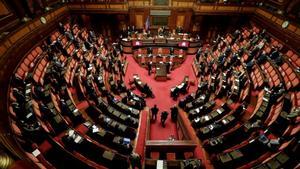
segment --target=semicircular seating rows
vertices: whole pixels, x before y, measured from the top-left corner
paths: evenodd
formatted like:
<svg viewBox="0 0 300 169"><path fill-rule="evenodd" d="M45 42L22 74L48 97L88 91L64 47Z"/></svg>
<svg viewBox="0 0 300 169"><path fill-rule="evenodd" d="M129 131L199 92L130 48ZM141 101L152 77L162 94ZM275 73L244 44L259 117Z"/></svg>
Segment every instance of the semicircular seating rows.
<svg viewBox="0 0 300 169"><path fill-rule="evenodd" d="M118 43L107 47L101 36L96 36L94 32L78 26L67 24L61 26L40 45L32 49L25 57L19 65L11 82L9 94L9 109L11 126L18 141L28 157L41 168L64 168L68 167L83 168L129 168L128 158L134 147L139 125L139 113L146 105L144 99L133 93L127 88L123 81L124 70L127 64ZM300 162L296 154L299 149L299 107L300 103L299 80L299 56L290 50L286 50L282 44L267 35L265 31L254 27L250 29L245 28L223 37L218 37L211 46L205 45L198 52L194 60L193 67L198 77L199 86L196 92L179 101L178 106L185 111L199 139L201 144L208 153L212 164L217 168L293 168Z"/></svg>
<svg viewBox="0 0 300 169"><path fill-rule="evenodd" d="M125 86L122 77L127 62L122 57L119 44L108 47L103 43L103 37L96 36L94 32L80 27L76 24L72 26L68 23L62 26L38 46L28 53L19 65L14 76L11 81L11 85L9 93L9 107L11 126L18 141L28 157L40 168L124 168L129 168L129 157L135 145L140 111L145 107L145 102L142 98L135 95ZM134 96L134 105L132 100Z"/></svg>
<svg viewBox="0 0 300 169"><path fill-rule="evenodd" d="M264 30L254 27L250 29L244 28L236 31L232 34L227 34L223 37L219 36L217 38L211 46L205 46L199 50L194 60L193 67L199 78L198 80L199 84L196 93L189 95L182 100L178 104L186 113L199 139L201 144L208 153L211 161L215 168L295 168L299 167L299 160L297 153L299 150L299 124L300 120L299 113L300 109L299 72L299 57L290 50L284 49L282 44L270 36Z"/></svg>

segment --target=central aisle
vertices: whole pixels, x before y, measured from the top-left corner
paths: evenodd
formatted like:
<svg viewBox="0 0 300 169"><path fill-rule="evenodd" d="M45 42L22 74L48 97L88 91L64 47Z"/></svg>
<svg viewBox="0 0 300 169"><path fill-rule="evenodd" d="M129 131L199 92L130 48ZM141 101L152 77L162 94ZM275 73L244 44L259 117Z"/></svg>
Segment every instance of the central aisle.
<svg viewBox="0 0 300 169"><path fill-rule="evenodd" d="M196 78L192 68L193 56L191 55L187 56L185 62L178 68L171 72L171 80L163 82L154 80L154 76L153 72L149 77L146 69L139 66L139 65L134 59L131 55L124 55L127 56L128 66L125 77L125 82L128 86L129 80L133 80L133 74L138 74L143 82L147 83L151 87L154 94L156 98L146 98L146 102L149 109L155 104L157 104L159 111L156 121L151 123L150 128L150 140L166 140L172 135L177 139L177 131L175 123L171 121L170 108L178 103L178 100L186 96L181 95L176 102L170 96L170 89L176 85L181 83L186 75L189 76L190 81L196 82ZM167 118L165 129L160 125L160 113L165 110L169 112L168 120ZM196 90L197 85L192 86L190 84L189 93L197 91ZM140 94L138 90L134 90L135 93Z"/></svg>

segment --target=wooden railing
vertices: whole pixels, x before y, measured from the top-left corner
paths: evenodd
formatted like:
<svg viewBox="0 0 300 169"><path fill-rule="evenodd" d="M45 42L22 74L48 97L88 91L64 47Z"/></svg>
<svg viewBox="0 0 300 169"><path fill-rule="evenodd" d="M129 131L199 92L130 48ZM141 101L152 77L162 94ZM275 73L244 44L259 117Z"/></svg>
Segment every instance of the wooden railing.
<svg viewBox="0 0 300 169"><path fill-rule="evenodd" d="M162 159L166 159L166 154L169 153L175 153L176 155L176 159L184 159L184 153L188 152L193 153L197 145L192 141L190 140L147 140L146 143L146 158L150 158L151 156L151 152L158 152L159 154L159 158Z"/></svg>

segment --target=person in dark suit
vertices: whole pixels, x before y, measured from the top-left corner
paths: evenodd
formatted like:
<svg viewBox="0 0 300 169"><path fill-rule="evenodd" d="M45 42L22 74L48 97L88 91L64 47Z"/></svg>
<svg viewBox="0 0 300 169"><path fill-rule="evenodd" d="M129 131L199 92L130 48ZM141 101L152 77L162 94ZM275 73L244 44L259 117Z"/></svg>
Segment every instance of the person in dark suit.
<svg viewBox="0 0 300 169"><path fill-rule="evenodd" d="M170 72L171 63L170 62L166 62L166 68L168 75Z"/></svg>
<svg viewBox="0 0 300 169"><path fill-rule="evenodd" d="M152 47L148 47L147 50L147 54L152 54Z"/></svg>
<svg viewBox="0 0 300 169"><path fill-rule="evenodd" d="M164 128L165 126L165 121L166 121L168 116L168 112L167 111L163 111L161 114L161 123Z"/></svg>
<svg viewBox="0 0 300 169"><path fill-rule="evenodd" d="M152 66L151 62L149 62L147 64L148 70L148 74L150 77L151 74Z"/></svg>
<svg viewBox="0 0 300 169"><path fill-rule="evenodd" d="M170 55L174 55L174 48L172 46L170 49Z"/></svg>
<svg viewBox="0 0 300 169"><path fill-rule="evenodd" d="M171 108L171 118L173 122L176 122L177 120L178 110L179 109L175 106Z"/></svg>
<svg viewBox="0 0 300 169"><path fill-rule="evenodd" d="M143 93L147 94L146 95L146 97L154 97L154 96L150 88L147 84L145 84L143 89Z"/></svg>
<svg viewBox="0 0 300 169"><path fill-rule="evenodd" d="M151 108L152 118L150 119L155 120L156 120L158 111L160 110L158 109L156 104L155 103L154 107Z"/></svg>
<svg viewBox="0 0 300 169"><path fill-rule="evenodd" d="M133 151L130 155L130 157L129 157L132 169L137 169L135 168L141 169L142 168L141 161L141 156L138 154L134 152Z"/></svg>
<svg viewBox="0 0 300 169"><path fill-rule="evenodd" d="M17 88L13 88L13 95L19 103L23 104L25 101L25 96L24 96L23 92L22 92Z"/></svg>

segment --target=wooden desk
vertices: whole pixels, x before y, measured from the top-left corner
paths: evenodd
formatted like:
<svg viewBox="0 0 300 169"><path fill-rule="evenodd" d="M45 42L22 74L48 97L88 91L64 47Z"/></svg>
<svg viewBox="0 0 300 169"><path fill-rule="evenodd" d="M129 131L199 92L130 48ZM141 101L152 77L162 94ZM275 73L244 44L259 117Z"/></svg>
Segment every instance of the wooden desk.
<svg viewBox="0 0 300 169"><path fill-rule="evenodd" d="M172 47L176 48L183 49L189 54L195 54L200 46L202 45L201 42L194 39L178 38L155 38L151 37L153 38L143 38L139 39L135 38L129 38L131 39L123 38L121 41L121 45L122 43L124 53L133 53L134 48L135 49L149 47Z"/></svg>

